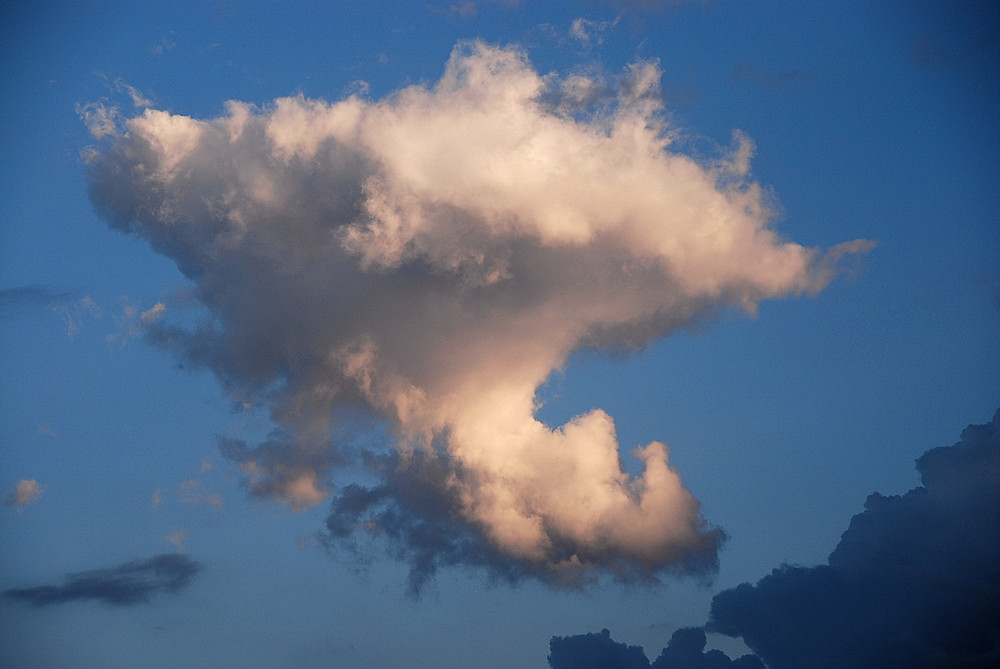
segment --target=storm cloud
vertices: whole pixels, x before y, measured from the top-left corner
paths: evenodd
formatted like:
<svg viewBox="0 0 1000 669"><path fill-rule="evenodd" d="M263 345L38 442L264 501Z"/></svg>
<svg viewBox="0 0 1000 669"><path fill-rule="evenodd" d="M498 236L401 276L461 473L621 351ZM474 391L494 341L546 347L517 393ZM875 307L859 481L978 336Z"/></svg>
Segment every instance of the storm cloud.
<svg viewBox="0 0 1000 669"><path fill-rule="evenodd" d="M126 606L147 602L159 592L176 593L189 585L201 568L199 563L182 554L161 554L151 558L131 561L109 569L100 569L68 574L63 585L47 585L18 589L8 589L2 594L9 599L25 601L36 606L46 606L82 600L97 600L111 605Z"/></svg>
<svg viewBox="0 0 1000 669"><path fill-rule="evenodd" d="M915 667L984 668L1000 665L1000 410L989 424L968 426L955 446L930 449L915 462L923 484L900 496L870 495L863 512L855 516L825 566L807 567L783 565L753 585L746 583L718 594L713 600L709 629L741 638L773 669L800 667Z"/></svg>
<svg viewBox="0 0 1000 669"><path fill-rule="evenodd" d="M353 546L367 536L388 539L390 550L414 564L413 586L445 564L482 564L502 576L528 575L566 585L608 570L623 578L648 578L667 570L702 573L713 570L724 532L707 524L660 441L633 450L642 472L623 470L613 417L596 408L554 428L536 420L536 389L576 351L586 347L630 351L728 310L754 311L761 300L817 292L835 276L839 257L871 248L860 239L821 253L781 239L773 228L773 208L766 190L750 178L751 140L736 132L732 149L706 164L671 149L680 135L661 110L656 62L636 63L616 77L539 75L520 50L470 42L457 46L437 84L411 86L378 101L354 96L333 103L291 96L259 107L232 100L221 117L204 121L151 108L129 120L89 157L92 198L112 227L138 235L176 262L204 310L197 323L168 304L153 306L143 324L148 340L214 372L235 402L266 407L277 430L258 446L224 438L221 451L243 469L250 494L302 509L332 498L329 542ZM390 451L360 452L334 437L345 416L361 412L390 427ZM363 479L333 486L353 470Z"/></svg>

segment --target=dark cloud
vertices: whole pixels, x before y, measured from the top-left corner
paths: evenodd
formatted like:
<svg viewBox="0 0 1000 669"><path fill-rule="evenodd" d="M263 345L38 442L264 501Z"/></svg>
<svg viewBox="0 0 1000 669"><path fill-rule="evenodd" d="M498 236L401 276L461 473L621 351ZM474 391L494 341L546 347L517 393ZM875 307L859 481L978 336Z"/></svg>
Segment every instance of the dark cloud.
<svg viewBox="0 0 1000 669"><path fill-rule="evenodd" d="M516 581L530 573L530 563L511 560L496 549L460 513L461 501L454 490L446 484L450 471L443 461L432 456L417 454L403 464L397 455L367 455L367 468L381 478L381 484L366 487L355 483L344 487L333 501L324 540L328 547L346 549L359 557L367 555L379 542L383 542L393 556L408 563L410 567L408 589L410 596L417 596L440 568L461 565L483 567L497 580Z"/></svg>
<svg viewBox="0 0 1000 669"><path fill-rule="evenodd" d="M745 655L734 660L729 658L724 652L716 649L705 651L707 640L704 630L698 628L685 628L675 631L668 645L651 665L651 669L764 669L764 665L755 655Z"/></svg>
<svg viewBox="0 0 1000 669"><path fill-rule="evenodd" d="M1000 410L989 424L968 426L957 444L928 451L915 462L924 484L900 496L870 495L861 514L856 515L825 566L809 567L783 565L753 585L746 583L718 594L713 601L709 629L741 638L773 669L814 668L950 667L984 668L1000 666Z"/></svg>
<svg viewBox="0 0 1000 669"><path fill-rule="evenodd" d="M130 606L148 601L159 592L175 593L188 586L201 568L199 563L182 554L161 554L148 559L131 561L110 569L100 569L68 574L62 586L39 586L21 589L10 589L3 592L4 596L10 599L21 600L36 606L47 606L81 600L96 600L119 606Z"/></svg>
<svg viewBox="0 0 1000 669"><path fill-rule="evenodd" d="M549 666L553 669L649 669L649 661L641 646L629 646L623 643L615 642L610 636L609 630L605 629L600 632L566 637L553 637L550 641L550 653L548 657Z"/></svg>
<svg viewBox="0 0 1000 669"><path fill-rule="evenodd" d="M592 633L566 637L553 637L550 642L549 666L553 669L764 669L764 665L754 656L749 655L733 660L720 650L705 651L706 633L700 628L682 628L673 634L667 646L656 660L650 663L641 646L630 646L614 641L606 628L600 634Z"/></svg>

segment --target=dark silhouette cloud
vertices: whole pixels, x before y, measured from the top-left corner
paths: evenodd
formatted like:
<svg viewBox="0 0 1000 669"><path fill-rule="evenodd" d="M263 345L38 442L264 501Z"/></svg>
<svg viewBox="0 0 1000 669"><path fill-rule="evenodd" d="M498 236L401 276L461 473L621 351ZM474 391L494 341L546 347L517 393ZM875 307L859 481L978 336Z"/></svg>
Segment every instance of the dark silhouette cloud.
<svg viewBox="0 0 1000 669"><path fill-rule="evenodd" d="M749 654L733 660L720 650L704 651L707 641L705 633L701 628L683 628L675 631L668 645L651 665L651 669L764 669L764 664L755 656Z"/></svg>
<svg viewBox="0 0 1000 669"><path fill-rule="evenodd" d="M956 445L931 449L915 462L923 484L900 496L870 495L863 512L855 516L825 566L807 567L783 565L753 585L746 583L718 594L713 601L708 629L741 638L773 669L801 667L822 668L942 667L988 668L1000 666L1000 410L989 424L968 426Z"/></svg>
<svg viewBox="0 0 1000 669"><path fill-rule="evenodd" d="M668 645L654 662L650 663L641 646L631 646L614 641L606 628L598 634L594 633L564 637L553 637L550 642L549 666L553 669L765 669L758 657L749 655L733 660L720 650L704 651L707 642L705 632L699 628L683 628L674 633Z"/></svg>
<svg viewBox="0 0 1000 669"><path fill-rule="evenodd" d="M39 586L21 589L10 589L3 592L4 596L10 599L22 600L36 606L45 606L90 599L120 606L129 606L149 601L152 596L160 592L175 593L188 586L201 567L199 563L182 554L161 554L148 559L131 561L109 569L100 569L68 574L62 586Z"/></svg>
<svg viewBox="0 0 1000 669"><path fill-rule="evenodd" d="M553 669L648 669L649 662L641 646L629 646L611 639L609 630L604 629L600 632L566 637L553 637L550 642L549 666Z"/></svg>

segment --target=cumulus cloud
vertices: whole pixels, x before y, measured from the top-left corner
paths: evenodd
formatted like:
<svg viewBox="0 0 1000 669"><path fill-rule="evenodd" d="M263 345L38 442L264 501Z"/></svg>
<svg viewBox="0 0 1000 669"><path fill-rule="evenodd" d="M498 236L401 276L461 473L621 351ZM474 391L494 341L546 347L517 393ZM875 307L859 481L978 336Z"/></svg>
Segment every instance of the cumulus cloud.
<svg viewBox="0 0 1000 669"><path fill-rule="evenodd" d="M870 495L863 512L855 516L825 566L807 567L783 565L753 585L746 583L718 594L713 601L709 629L740 637L773 669L797 667L950 667L985 668L1000 665L1000 410L989 424L968 426L954 446L931 449L916 461L923 485L900 496Z"/></svg>
<svg viewBox="0 0 1000 669"><path fill-rule="evenodd" d="M656 660L650 663L641 646L630 646L612 640L609 630L605 629L598 634L593 633L564 637L553 637L550 642L549 666L554 669L764 669L764 665L755 656L749 655L733 660L720 650L704 651L707 641L704 631L698 628L685 628L676 631L667 646Z"/></svg>
<svg viewBox="0 0 1000 669"><path fill-rule="evenodd" d="M62 586L39 586L21 589L10 589L3 592L7 598L25 601L36 606L45 606L81 600L97 600L111 605L126 606L147 602L158 592L175 593L188 586L201 568L199 563L182 554L161 554L148 559L131 561L110 569L100 569L68 574Z"/></svg>
<svg viewBox="0 0 1000 669"><path fill-rule="evenodd" d="M330 519L331 539L351 543L366 535L386 537L419 573L432 574L437 565L470 562L566 584L608 568L620 576L648 578L665 569L711 571L724 533L707 525L660 441L633 450L644 471L635 476L623 470L613 418L597 408L554 428L536 420L536 389L579 348L635 349L728 309L754 310L761 300L818 291L830 280L836 257L784 240L774 231L767 191L749 177L750 140L738 135L731 153L708 165L671 150L677 133L660 109L657 65L641 62L615 81L616 97L586 110L583 91L609 88L599 77L540 75L520 50L471 42L457 46L437 84L408 87L382 100L282 98L260 108L231 100L220 118L200 120L151 108L124 123L126 132L89 160L93 201L113 227L139 235L178 264L205 310L201 322L178 323L166 307L143 323L146 339L214 372L236 401L266 406L277 428L262 444L223 438L220 450L246 473L250 494L305 509L332 495L330 472L361 468L369 483L340 487ZM391 427L393 452L360 454L330 436L352 411L374 416Z"/></svg>
<svg viewBox="0 0 1000 669"><path fill-rule="evenodd" d="M8 508L14 508L19 510L26 506L38 502L46 486L40 484L36 479L25 479L18 482L14 489L9 492L4 502L4 506Z"/></svg>

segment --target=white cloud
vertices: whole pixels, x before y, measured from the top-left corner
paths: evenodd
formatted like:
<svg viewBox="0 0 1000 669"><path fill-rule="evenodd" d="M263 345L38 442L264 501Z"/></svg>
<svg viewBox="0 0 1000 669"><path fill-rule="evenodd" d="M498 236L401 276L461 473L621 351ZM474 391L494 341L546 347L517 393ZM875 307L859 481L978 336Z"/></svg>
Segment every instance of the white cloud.
<svg viewBox="0 0 1000 669"><path fill-rule="evenodd" d="M729 307L752 311L760 301L819 290L833 277L836 259L847 247L830 256L781 239L772 227L772 209L762 187L748 179L752 142L738 134L733 152L708 166L670 149L678 130L666 124L658 100L659 71L654 63L637 63L617 80L617 99L583 114L579 104L610 83L576 74L571 80L537 74L521 51L471 43L458 46L436 86L413 86L380 101L283 98L261 109L231 101L224 117L204 121L151 109L126 123L128 133L90 163L95 201L113 226L136 232L174 259L192 281L211 316L189 330L170 323L161 309L143 320L147 338L215 371L235 399L265 401L280 430L257 448L226 439L222 452L251 472L250 493L303 509L328 497L328 472L349 457L331 439L337 413L360 405L391 424L400 456L397 483L415 454L444 468L440 492L457 501L456 515L501 555L548 576L624 563L648 571L684 564L694 554L712 563L722 535L708 528L660 442L635 451L646 470L635 478L622 470L614 421L598 408L554 429L535 419L535 390L581 346L637 348Z"/></svg>
<svg viewBox="0 0 1000 669"><path fill-rule="evenodd" d="M605 34L615 28L621 19L620 14L612 21L597 21L585 19L581 17L572 21L569 32L569 36L585 45L589 45L593 42L599 44L603 43Z"/></svg>
<svg viewBox="0 0 1000 669"><path fill-rule="evenodd" d="M38 501L45 490L45 486L40 484L36 479L24 479L19 481L13 490L9 492L4 503L5 507L18 509L19 511L24 507L34 503Z"/></svg>
<svg viewBox="0 0 1000 669"><path fill-rule="evenodd" d="M81 118L93 137L98 139L106 137L112 137L119 134L118 124L119 112L117 106L108 106L99 101L76 106L76 112Z"/></svg>
<svg viewBox="0 0 1000 669"><path fill-rule="evenodd" d="M132 102L135 107L148 107L152 105L152 101L144 95L136 88L126 83L119 78L115 80L114 87L117 91L124 92L128 94Z"/></svg>

